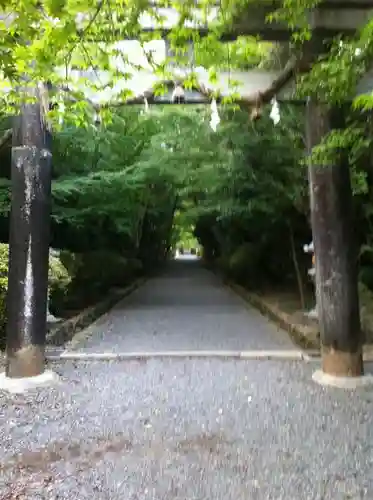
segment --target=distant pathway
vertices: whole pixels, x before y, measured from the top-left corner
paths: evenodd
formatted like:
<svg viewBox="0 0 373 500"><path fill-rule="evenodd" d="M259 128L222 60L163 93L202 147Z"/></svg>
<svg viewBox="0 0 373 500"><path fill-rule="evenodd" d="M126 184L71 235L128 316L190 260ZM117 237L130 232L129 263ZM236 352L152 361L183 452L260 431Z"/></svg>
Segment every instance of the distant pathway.
<svg viewBox="0 0 373 500"><path fill-rule="evenodd" d="M220 280L210 272L204 269L198 260L182 259L171 263L164 275L150 280L133 294L122 301L88 330L88 338L73 348L87 352L131 352L218 350L240 351L245 350L261 350L296 349L287 334L249 306L233 292L221 284Z"/></svg>

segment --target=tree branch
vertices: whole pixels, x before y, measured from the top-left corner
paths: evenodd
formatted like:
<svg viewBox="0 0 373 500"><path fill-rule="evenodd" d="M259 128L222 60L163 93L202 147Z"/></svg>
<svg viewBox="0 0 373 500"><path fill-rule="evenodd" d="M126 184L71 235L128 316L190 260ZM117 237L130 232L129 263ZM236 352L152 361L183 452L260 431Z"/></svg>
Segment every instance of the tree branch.
<svg viewBox="0 0 373 500"><path fill-rule="evenodd" d="M263 91L255 95L247 96L242 96L240 102L247 105L260 103L261 104L265 104L269 102L280 92L283 87L291 81L291 79L295 77L300 68L303 64L303 58L292 57L287 63L284 68L270 86Z"/></svg>
<svg viewBox="0 0 373 500"><path fill-rule="evenodd" d="M251 95L243 95L237 100L237 104L243 107L249 107L254 106L259 107L270 102L272 98L276 96L279 92L300 70L304 71L307 69L304 63L304 57L292 57L285 66L274 81L267 88L260 92L257 92ZM155 104L155 93L154 88L150 88L140 95L129 98L125 101L111 102L96 106L97 109L103 109L119 107L126 105L130 105L143 104L145 99L151 104ZM217 102L221 102L225 97L212 89L207 88L202 84L197 84L194 89L201 93L204 98L190 103L203 103L208 102L215 98ZM166 80L162 81L157 84L168 86L175 85L176 81L180 82L180 78L173 80Z"/></svg>

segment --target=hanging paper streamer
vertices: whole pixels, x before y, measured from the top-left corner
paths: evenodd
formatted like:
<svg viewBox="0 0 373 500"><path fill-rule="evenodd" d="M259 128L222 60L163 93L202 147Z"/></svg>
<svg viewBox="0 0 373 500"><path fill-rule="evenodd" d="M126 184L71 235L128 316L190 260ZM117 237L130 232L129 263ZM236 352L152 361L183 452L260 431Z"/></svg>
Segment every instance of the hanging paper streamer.
<svg viewBox="0 0 373 500"><path fill-rule="evenodd" d="M65 106L63 101L62 98L61 99L58 104L58 119L59 125L62 125L64 122Z"/></svg>
<svg viewBox="0 0 373 500"><path fill-rule="evenodd" d="M144 113L148 113L149 111L149 106L147 98L145 96L144 101Z"/></svg>
<svg viewBox="0 0 373 500"><path fill-rule="evenodd" d="M280 111L278 103L276 99L277 98L273 98L271 102L272 104L272 108L270 113L270 117L275 125L277 125L280 121Z"/></svg>
<svg viewBox="0 0 373 500"><path fill-rule="evenodd" d="M94 118L94 125L95 127L99 127L101 124L101 117L99 113L95 113Z"/></svg>
<svg viewBox="0 0 373 500"><path fill-rule="evenodd" d="M217 104L215 99L213 99L211 103L211 115L210 126L215 133L216 131L218 126L220 122L220 118L218 112Z"/></svg>
<svg viewBox="0 0 373 500"><path fill-rule="evenodd" d="M183 104L185 101L185 92L182 86L180 85L176 85L174 89L171 97L171 101L172 103Z"/></svg>

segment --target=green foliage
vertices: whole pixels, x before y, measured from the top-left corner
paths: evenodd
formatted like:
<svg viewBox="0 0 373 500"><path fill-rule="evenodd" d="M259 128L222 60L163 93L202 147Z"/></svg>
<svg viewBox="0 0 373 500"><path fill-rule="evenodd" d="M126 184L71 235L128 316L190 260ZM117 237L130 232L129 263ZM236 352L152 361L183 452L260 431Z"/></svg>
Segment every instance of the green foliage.
<svg viewBox="0 0 373 500"><path fill-rule="evenodd" d="M198 241L194 235L194 226L190 225L187 220L183 217L185 215L185 211L180 209L175 212L173 224L172 239L172 245L174 248L179 247L177 248L191 249L192 248L197 249L198 245Z"/></svg>
<svg viewBox="0 0 373 500"><path fill-rule="evenodd" d="M260 65L264 65L269 61L271 54L272 44L264 42L259 42L253 37L238 37L236 41L223 44L213 36L208 36L198 41L195 45L194 55L195 65L204 67L210 70L210 79L211 83L215 83L214 78L217 70L224 70L235 69L246 70L254 68Z"/></svg>
<svg viewBox="0 0 373 500"><path fill-rule="evenodd" d="M79 254L75 254L71 252L65 250L60 252L60 256L59 256L61 263L67 271L69 276L72 277L76 275L78 269L81 264L81 262L82 256Z"/></svg>
<svg viewBox="0 0 373 500"><path fill-rule="evenodd" d="M190 183L184 194L195 203L185 205L186 214L197 219L195 233L204 249L204 254L208 259L215 258L226 273L238 279L253 283L258 281L258 274L262 279L285 280L294 272L291 256L288 219L296 226L296 236L299 247L311 237L307 220L308 212L308 197L307 174L302 162L304 143L302 130L303 124L301 116L285 106L281 109L282 119L276 127L265 117L259 122L252 124L245 113L228 111L222 114L222 122L216 134L203 134L197 129L194 146L196 157L191 154L188 169ZM191 149L188 142L185 147Z"/></svg>
<svg viewBox="0 0 373 500"><path fill-rule="evenodd" d="M7 316L7 303L6 305L8 278L7 280L8 262L8 245L0 244L0 350L5 347L6 332Z"/></svg>
<svg viewBox="0 0 373 500"><path fill-rule="evenodd" d="M50 255L49 260L49 280L48 278L49 286L52 287L58 283L62 283L67 285L70 281L71 277L67 269L63 264L59 258Z"/></svg>
<svg viewBox="0 0 373 500"><path fill-rule="evenodd" d="M95 129L64 129L55 137L55 179L53 187L54 245L74 253L74 257L63 251L61 255L62 261L81 288L88 282L100 289L114 285L120 273L114 271L112 277L108 265L103 277L93 264L98 252L110 252L121 256L123 263L117 261L112 268L124 269L125 259L138 258L146 270L158 265L174 242L184 240L195 225L198 237L206 251L206 231L199 232L203 218L210 218L209 227L212 231L213 246L217 252L230 256L242 244L252 240L261 250L270 248L272 240L267 237L277 226L286 231L283 222L288 213L304 218L307 205L307 187L304 168L300 164L304 147L301 116L290 108L283 107L281 124L274 128L268 117L253 125L246 112L220 108L221 122L216 133L209 127L210 109L205 107L151 108L149 113L141 114L141 108L127 108L113 115L111 124ZM175 210L177 233L171 231Z"/></svg>
<svg viewBox="0 0 373 500"><path fill-rule="evenodd" d="M106 289L113 286L122 286L128 283L141 269L141 263L133 259L129 260L117 254L106 251L100 251L82 254L80 264L73 277L74 285L83 288L88 287L102 289Z"/></svg>
<svg viewBox="0 0 373 500"><path fill-rule="evenodd" d="M244 243L235 250L229 258L227 271L230 277L239 283L248 284L253 285L253 281L258 277L258 251L260 248L253 243Z"/></svg>
<svg viewBox="0 0 373 500"><path fill-rule="evenodd" d="M59 318L64 316L65 311L66 307L66 303L68 303L70 296L70 290L69 283L62 281L60 282L56 281L50 286L49 291L49 309L50 313Z"/></svg>
<svg viewBox="0 0 373 500"><path fill-rule="evenodd" d="M367 267L363 267L360 269L359 280L364 285L370 290L373 290L373 267L369 266L371 267L365 266Z"/></svg>
<svg viewBox="0 0 373 500"><path fill-rule="evenodd" d="M61 260L69 271L69 280L60 279L51 285L50 300L50 309L52 313L57 313L64 316L67 312L81 309L89 306L95 301L100 299L110 288L117 287L123 287L127 285L142 273L142 263L136 259L127 259L116 253L108 251L94 251L82 254L73 254L67 251L61 252Z"/></svg>
<svg viewBox="0 0 373 500"><path fill-rule="evenodd" d="M93 92L113 89L128 78L133 69L150 68L167 78L169 72L164 62L155 61L146 43L159 37L158 29L151 33L141 33L141 19L148 15L158 21L160 29L165 20L154 7L154 3L147 0L128 0L123 9L123 0L112 0L108 2L92 0L48 0L38 1L34 0L18 2L11 0L1 6L6 15L0 25L0 70L3 88L7 90L0 102L3 112L8 113L18 107L25 96L18 93L19 83L29 81L28 100L36 99L33 88L41 81L45 81L46 75L53 86L52 98L64 103L64 111L54 108L49 114L56 125L63 113L65 122L81 126L92 122L93 109L84 97L83 87ZM233 15L239 15L234 4L223 6L212 21L216 8L214 0L208 0L200 3L161 1L161 7L171 7L179 13L179 20L168 36L172 48L175 52L174 62L184 62L189 42L193 39L197 64L210 67L213 63L214 67L251 67L268 58L269 44L259 43L252 37L243 37L228 45L220 42L220 35L230 23ZM145 62L133 61L118 48L118 42L131 37L139 40ZM210 32L206 39L185 25L202 20L209 24ZM123 89L116 95L122 100L128 99L132 92L122 84ZM89 78L89 71L102 74L98 79ZM72 90L68 93L58 90L67 86ZM115 65L114 60L121 62L121 66ZM246 8L243 1L241 9Z"/></svg>
<svg viewBox="0 0 373 500"><path fill-rule="evenodd" d="M8 269L9 247L7 244L0 244L0 350L5 349L6 336L7 314L7 307L6 303L7 299L8 279ZM66 289L70 281L70 277L66 269L57 257L50 256L49 263L49 288L52 294L58 289Z"/></svg>
<svg viewBox="0 0 373 500"><path fill-rule="evenodd" d="M8 279L7 278L8 270L8 266L9 252L8 245L2 244L0 244L0 280Z"/></svg>
<svg viewBox="0 0 373 500"><path fill-rule="evenodd" d="M60 316L62 305L67 298L72 275L64 264L61 259L50 255L49 260L49 277L48 282L49 304L49 309L51 313L58 317Z"/></svg>

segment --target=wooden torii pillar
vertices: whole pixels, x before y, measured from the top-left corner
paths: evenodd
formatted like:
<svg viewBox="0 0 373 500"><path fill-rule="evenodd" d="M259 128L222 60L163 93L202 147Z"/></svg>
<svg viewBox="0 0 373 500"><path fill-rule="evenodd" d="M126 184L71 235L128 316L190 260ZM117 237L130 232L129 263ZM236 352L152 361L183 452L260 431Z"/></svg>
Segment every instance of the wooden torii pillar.
<svg viewBox="0 0 373 500"><path fill-rule="evenodd" d="M32 92L38 102L23 104L19 116L14 118L13 133L11 177L12 181L10 227L8 299L7 350L5 379L1 381L4 388L11 387L12 380L37 377L45 372L45 352L48 274L51 191L51 135L46 122L46 115L48 102L46 85L41 84Z"/></svg>
<svg viewBox="0 0 373 500"><path fill-rule="evenodd" d="M319 144L326 135L334 129L345 128L345 106L331 107L314 99L309 99L306 104L306 142L310 160L308 165L311 209L311 221L315 254L315 276L317 311L320 330L322 366L312 377L318 382L343 387L350 387L372 382L371 377L364 377L363 352L364 335L361 328L358 289L358 251L354 226L352 206L352 193L348 158L341 154L334 163L318 164L312 159L311 150ZM310 46L310 57L316 59L321 53L322 41L316 38ZM366 87L366 82L363 82L362 87Z"/></svg>
<svg viewBox="0 0 373 500"><path fill-rule="evenodd" d="M363 337L360 322L358 291L358 254L352 216L352 193L348 160L342 157L338 163L321 165L309 162L309 174L311 209L311 219L316 261L316 298L321 337L322 361L322 371L329 375L340 377L356 377L364 374L362 353ZM343 127L343 110L337 109L328 110L327 105L310 100L306 106L306 118L307 128L306 137L309 153L331 129Z"/></svg>

